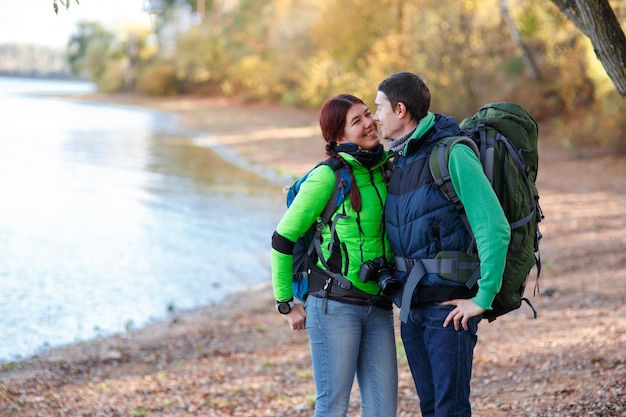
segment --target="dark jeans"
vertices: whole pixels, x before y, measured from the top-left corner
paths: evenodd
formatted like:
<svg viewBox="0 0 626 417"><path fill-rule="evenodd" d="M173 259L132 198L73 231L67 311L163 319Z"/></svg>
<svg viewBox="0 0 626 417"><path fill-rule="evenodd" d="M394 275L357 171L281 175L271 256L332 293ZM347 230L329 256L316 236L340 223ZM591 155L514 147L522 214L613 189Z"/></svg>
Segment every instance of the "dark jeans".
<svg viewBox="0 0 626 417"><path fill-rule="evenodd" d="M467 332L461 328L457 332L451 322L445 329L442 322L454 307L432 302L411 309L408 323L401 323L401 335L409 364L420 401L422 417L464 417L471 416L471 409L469 401L473 354L477 339L477 328L481 316L470 319Z"/></svg>

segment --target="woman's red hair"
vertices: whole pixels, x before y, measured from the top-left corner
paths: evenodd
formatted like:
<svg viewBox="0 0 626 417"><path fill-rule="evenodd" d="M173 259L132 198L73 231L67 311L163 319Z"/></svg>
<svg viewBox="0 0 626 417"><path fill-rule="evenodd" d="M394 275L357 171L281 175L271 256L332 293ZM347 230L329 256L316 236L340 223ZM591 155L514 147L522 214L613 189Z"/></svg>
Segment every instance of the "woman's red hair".
<svg viewBox="0 0 626 417"><path fill-rule="evenodd" d="M335 149L338 142L343 136L347 119L348 112L353 105L358 104L366 105L362 100L352 95L346 94L341 94L326 101L322 107L319 120L322 135L327 144L326 149L327 156L340 159L347 169L351 178L353 186L350 189L350 202L355 211L360 212L362 207L362 200L350 165L342 158L337 153Z"/></svg>

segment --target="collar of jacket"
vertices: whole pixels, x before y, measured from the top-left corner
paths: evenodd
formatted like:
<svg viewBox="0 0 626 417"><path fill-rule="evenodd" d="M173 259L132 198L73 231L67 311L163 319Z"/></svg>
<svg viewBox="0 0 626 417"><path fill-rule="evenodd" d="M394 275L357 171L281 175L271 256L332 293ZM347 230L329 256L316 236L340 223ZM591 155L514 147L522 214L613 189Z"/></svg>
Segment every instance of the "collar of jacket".
<svg viewBox="0 0 626 417"><path fill-rule="evenodd" d="M436 122L436 118L434 113L428 112L426 116L420 120L420 121L412 135L408 139L405 144L403 149L400 153L401 155L405 155L409 152L409 148L414 142L418 141L428 133L432 129Z"/></svg>
<svg viewBox="0 0 626 417"><path fill-rule="evenodd" d="M380 167L386 163L390 159L390 155L387 151L383 149L380 160L373 165L372 167L368 168L364 166L358 160L355 156L349 153L345 152L338 152L339 156L350 164L354 168L352 169L359 167L370 171Z"/></svg>

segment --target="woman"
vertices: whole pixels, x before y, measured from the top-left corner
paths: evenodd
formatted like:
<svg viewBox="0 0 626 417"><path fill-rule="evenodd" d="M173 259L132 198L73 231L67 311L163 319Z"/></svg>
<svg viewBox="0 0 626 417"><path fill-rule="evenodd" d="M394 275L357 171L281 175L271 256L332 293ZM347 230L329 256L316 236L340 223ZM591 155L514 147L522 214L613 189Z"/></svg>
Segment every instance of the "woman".
<svg viewBox="0 0 626 417"><path fill-rule="evenodd" d="M375 275L363 280L359 278L359 271L373 265L393 258L384 230L383 211L387 193L382 170L388 157L379 141L377 124L367 106L357 97L344 94L330 99L323 105L320 115L320 125L329 158L339 159L347 168L351 178L350 197L345 199L334 213L334 235L331 240L331 227L327 224L322 232L322 253L333 273L341 274L340 280L349 280L352 288L347 291L334 291L337 281L331 281L326 291L310 292L304 304L294 304L292 289L292 258L294 242L317 221L331 195L335 184L335 173L329 165L323 164L311 171L296 197L278 225L272 239L272 283L278 311L282 313L293 330L307 329L310 342L316 391L315 417L345 416L348 410L350 394L355 374L360 388L362 416L380 417L395 416L397 404L397 368L392 303L382 292ZM318 261L318 272L324 268ZM322 271L325 280L330 276ZM334 245L328 249L328 241Z"/></svg>

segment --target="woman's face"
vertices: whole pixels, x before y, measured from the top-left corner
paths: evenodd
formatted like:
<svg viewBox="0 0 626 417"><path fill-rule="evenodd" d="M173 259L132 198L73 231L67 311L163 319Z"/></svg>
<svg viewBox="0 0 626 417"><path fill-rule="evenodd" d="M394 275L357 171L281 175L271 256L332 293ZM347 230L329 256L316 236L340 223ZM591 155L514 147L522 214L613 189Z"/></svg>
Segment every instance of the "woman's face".
<svg viewBox="0 0 626 417"><path fill-rule="evenodd" d="M349 110L346 117L343 136L341 141L346 142L350 142L367 150L373 150L379 145L378 130L377 122L374 119L368 107L360 103L355 103Z"/></svg>

